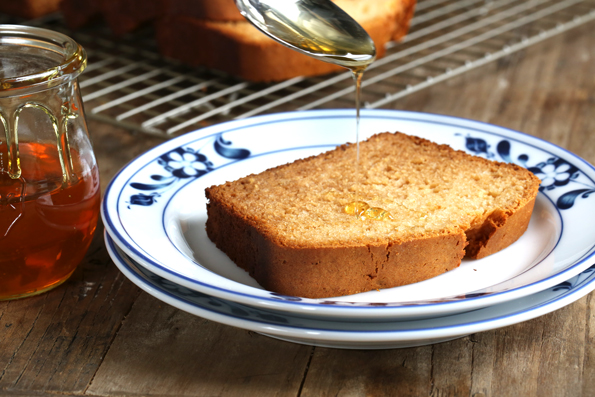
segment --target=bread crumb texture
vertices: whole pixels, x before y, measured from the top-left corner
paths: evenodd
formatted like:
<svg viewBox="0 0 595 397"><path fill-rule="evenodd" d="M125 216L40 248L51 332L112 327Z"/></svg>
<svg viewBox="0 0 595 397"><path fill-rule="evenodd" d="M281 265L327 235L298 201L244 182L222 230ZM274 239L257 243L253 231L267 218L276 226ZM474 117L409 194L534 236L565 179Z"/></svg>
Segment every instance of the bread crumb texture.
<svg viewBox="0 0 595 397"><path fill-rule="evenodd" d="M211 193L262 232L282 245L297 247L359 246L365 244L400 242L426 236L440 235L447 231L472 229L480 225L494 212L512 212L534 197L539 183L532 173L516 165L493 162L422 139L401 134L378 134L360 145L360 163L356 161L356 145L344 145L333 151L282 166L211 189ZM344 212L343 207L356 200L365 201L372 207L380 207L390 212L394 220L390 221L361 220Z"/></svg>

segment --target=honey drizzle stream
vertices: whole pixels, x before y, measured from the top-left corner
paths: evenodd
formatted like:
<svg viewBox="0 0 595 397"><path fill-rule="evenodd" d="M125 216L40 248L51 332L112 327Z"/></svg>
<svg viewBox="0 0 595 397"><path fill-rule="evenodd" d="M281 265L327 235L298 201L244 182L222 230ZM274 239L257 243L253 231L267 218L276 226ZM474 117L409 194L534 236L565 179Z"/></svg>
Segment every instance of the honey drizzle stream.
<svg viewBox="0 0 595 397"><path fill-rule="evenodd" d="M360 120L361 98L361 85L364 72L369 65L375 58L375 49L368 61L362 62L353 62L357 60L350 54L341 54L340 48L342 43L337 43L336 48L321 48L313 41L305 37L298 34L292 42L292 44L309 52L319 53L321 52L329 55L333 55L334 60L333 62L350 70L355 84L356 129L355 134L356 154L353 181L356 186L361 185L364 179L360 168L360 144L359 140ZM392 220L393 218L389 212L379 207L371 207L361 199L360 195L356 190L354 201L347 204L344 208L344 212L354 216L359 219L363 220L367 219L376 220Z"/></svg>
<svg viewBox="0 0 595 397"><path fill-rule="evenodd" d="M356 170L358 176L359 174L359 162L360 158L359 151L359 138L360 118L361 96L361 83L365 67L361 67L352 69L352 76L354 80L355 84L355 96L356 118Z"/></svg>
<svg viewBox="0 0 595 397"><path fill-rule="evenodd" d="M356 186L360 184L363 178L360 169L360 150L359 139L360 119L361 97L361 81L367 65L354 68L351 69L353 78L355 83L355 96L356 118L356 151L355 174L355 180ZM393 218L391 214L383 208L377 207L370 207L366 202L362 201L356 192L356 199L345 206L343 211L348 214L353 215L359 219L384 220L392 220Z"/></svg>

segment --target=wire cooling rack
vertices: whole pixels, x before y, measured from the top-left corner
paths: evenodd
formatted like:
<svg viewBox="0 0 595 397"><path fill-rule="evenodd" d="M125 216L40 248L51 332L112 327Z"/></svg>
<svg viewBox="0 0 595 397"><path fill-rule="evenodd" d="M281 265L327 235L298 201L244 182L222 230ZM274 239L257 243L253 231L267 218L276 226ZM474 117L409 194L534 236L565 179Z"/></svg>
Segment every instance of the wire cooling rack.
<svg viewBox="0 0 595 397"><path fill-rule="evenodd" d="M350 72L315 78L300 77L274 84L259 84L241 80L214 70L188 67L160 56L150 28L116 39L102 25L89 27L82 31L70 32L64 26L59 14L26 23L61 31L73 37L87 49L90 64L80 79L80 83L87 117L118 125L125 128L166 137L171 137L219 122L273 112L343 106L349 108L354 107L354 87ZM379 108L405 96L485 64L578 26L595 21L595 0L419 0L410 31L402 43L388 43L387 56L373 63L365 73L363 84L363 105L367 108Z"/></svg>

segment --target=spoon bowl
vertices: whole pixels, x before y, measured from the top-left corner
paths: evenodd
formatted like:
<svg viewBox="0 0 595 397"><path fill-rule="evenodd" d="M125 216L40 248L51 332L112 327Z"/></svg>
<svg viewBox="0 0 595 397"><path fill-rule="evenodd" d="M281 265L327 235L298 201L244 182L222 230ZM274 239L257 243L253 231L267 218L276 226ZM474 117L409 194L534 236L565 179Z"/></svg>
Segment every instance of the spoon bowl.
<svg viewBox="0 0 595 397"><path fill-rule="evenodd" d="M373 41L365 30L352 18L330 0L234 0L241 14L258 29L280 43L292 49L323 61L339 65L355 71L365 69L376 58L376 49Z"/></svg>

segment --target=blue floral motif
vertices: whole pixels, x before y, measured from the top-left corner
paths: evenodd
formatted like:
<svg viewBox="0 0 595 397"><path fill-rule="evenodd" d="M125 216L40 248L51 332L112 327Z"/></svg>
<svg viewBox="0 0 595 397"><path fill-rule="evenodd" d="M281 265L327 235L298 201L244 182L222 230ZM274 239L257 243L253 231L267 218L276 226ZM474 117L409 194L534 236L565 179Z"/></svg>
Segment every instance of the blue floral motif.
<svg viewBox="0 0 595 397"><path fill-rule="evenodd" d="M222 135L219 135L214 143L214 147L217 153L226 158L235 159L240 160L249 157L250 153L247 149L235 148L230 148L231 142L224 139Z"/></svg>
<svg viewBox="0 0 595 397"><path fill-rule="evenodd" d="M465 138L465 148L470 152L476 155L484 155L488 158L494 157L494 154L488 150L490 146L484 139L472 137L468 135ZM458 133L454 135L462 135Z"/></svg>
<svg viewBox="0 0 595 397"><path fill-rule="evenodd" d="M169 174L167 175L154 174L150 176L152 183L138 182L131 182L130 186L135 189L143 191L153 191L149 194L140 193L132 195L127 203L131 205L150 206L155 203L162 193L173 186L176 182L193 178L197 178L213 170L215 165L203 154L189 147L179 147L162 155L157 159L157 163ZM249 157L251 153L248 149L230 147L232 142L225 140L220 133L215 139L213 144L216 153L225 158L235 160L240 160Z"/></svg>
<svg viewBox="0 0 595 397"><path fill-rule="evenodd" d="M572 179L576 179L579 175L578 169L561 158L549 158L546 162L542 162L532 167L527 168L542 180L540 188L542 190L551 190L559 186L566 186Z"/></svg>
<svg viewBox="0 0 595 397"><path fill-rule="evenodd" d="M212 163L203 155L199 153L195 153L191 148L178 148L161 156L158 161L163 165L165 170L169 171L174 176L181 179L198 177L212 170Z"/></svg>
<svg viewBox="0 0 595 397"><path fill-rule="evenodd" d="M585 185L575 180L580 176L579 169L563 159L553 157L544 162L542 162L533 167L528 167L537 177L541 179L540 191L544 192L552 190L559 187L565 186L572 182L585 186L584 188L569 191L561 195L556 201L556 205L559 209L564 210L572 208L577 198L587 198L591 193L595 192L595 187Z"/></svg>
<svg viewBox="0 0 595 397"><path fill-rule="evenodd" d="M160 197L158 193L153 193L148 195L142 194L144 193L139 193L139 194L131 196L129 203L134 205L149 206L156 202L156 197Z"/></svg>
<svg viewBox="0 0 595 397"><path fill-rule="evenodd" d="M497 151L501 158L506 162L512 162L512 160L510 156L510 150L511 146L509 141L507 140L503 140L498 143L497 147Z"/></svg>
<svg viewBox="0 0 595 397"><path fill-rule="evenodd" d="M561 209L568 209L573 206L575 201L578 197L585 198L589 197L590 193L595 192L595 189L581 189L575 190L564 194L564 195L560 196L557 202L557 206Z"/></svg>

